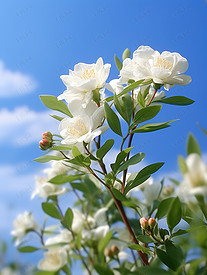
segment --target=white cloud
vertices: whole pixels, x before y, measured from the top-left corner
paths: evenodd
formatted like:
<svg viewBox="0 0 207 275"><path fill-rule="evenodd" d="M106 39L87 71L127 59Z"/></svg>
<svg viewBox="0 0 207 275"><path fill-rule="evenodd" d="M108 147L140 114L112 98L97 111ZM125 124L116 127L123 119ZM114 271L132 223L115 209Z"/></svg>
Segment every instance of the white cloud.
<svg viewBox="0 0 207 275"><path fill-rule="evenodd" d="M30 109L26 106L20 106L11 111L7 109L0 109L0 116L1 117L0 124L0 129L2 129L0 132L0 141L4 142L9 139L12 144L18 146L24 146L29 144L33 142L38 142L41 138L42 133L48 130L54 133L58 133L58 121L50 117L48 111L41 112L37 112Z"/></svg>
<svg viewBox="0 0 207 275"><path fill-rule="evenodd" d="M6 68L3 62L0 59L0 77L1 75L0 82L0 97L3 98L9 98L23 95L31 92L36 88L37 84L36 80L31 76L26 74L24 74L19 71L12 71Z"/></svg>

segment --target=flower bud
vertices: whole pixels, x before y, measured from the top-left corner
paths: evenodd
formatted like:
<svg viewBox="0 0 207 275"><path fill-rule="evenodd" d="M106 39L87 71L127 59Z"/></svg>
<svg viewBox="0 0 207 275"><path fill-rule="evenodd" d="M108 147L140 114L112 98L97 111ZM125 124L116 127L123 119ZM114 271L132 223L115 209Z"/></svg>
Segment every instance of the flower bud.
<svg viewBox="0 0 207 275"><path fill-rule="evenodd" d="M50 141L52 141L53 136L51 132L47 131L42 134L42 139L46 139Z"/></svg>
<svg viewBox="0 0 207 275"><path fill-rule="evenodd" d="M106 247L104 251L104 255L107 257L112 257L113 255L113 253L111 249L112 248Z"/></svg>
<svg viewBox="0 0 207 275"><path fill-rule="evenodd" d="M113 253L114 254L118 254L119 252L119 248L115 245L114 244L111 248L111 249Z"/></svg>
<svg viewBox="0 0 207 275"><path fill-rule="evenodd" d="M140 218L140 223L143 229L147 229L148 227L148 221L145 217L141 217L143 218Z"/></svg>
<svg viewBox="0 0 207 275"><path fill-rule="evenodd" d="M52 147L52 142L50 140L46 139L42 139L39 143L39 148L42 150L46 150L51 147Z"/></svg>
<svg viewBox="0 0 207 275"><path fill-rule="evenodd" d="M155 227L156 223L157 223L155 219L151 217L151 218L148 219L148 224L151 230L152 229Z"/></svg>

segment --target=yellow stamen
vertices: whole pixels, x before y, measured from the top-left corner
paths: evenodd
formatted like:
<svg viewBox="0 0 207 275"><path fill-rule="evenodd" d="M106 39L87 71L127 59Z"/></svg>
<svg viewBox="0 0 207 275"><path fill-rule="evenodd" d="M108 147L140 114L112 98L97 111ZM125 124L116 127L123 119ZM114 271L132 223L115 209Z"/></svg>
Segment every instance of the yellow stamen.
<svg viewBox="0 0 207 275"><path fill-rule="evenodd" d="M156 67L162 68L165 69L171 70L173 66L173 63L167 60L166 59L166 58L157 57L156 61L154 65Z"/></svg>
<svg viewBox="0 0 207 275"><path fill-rule="evenodd" d="M95 70L93 69L89 69L91 70L85 69L87 70L84 70L82 74L81 79L86 79L84 80L91 79L95 78Z"/></svg>

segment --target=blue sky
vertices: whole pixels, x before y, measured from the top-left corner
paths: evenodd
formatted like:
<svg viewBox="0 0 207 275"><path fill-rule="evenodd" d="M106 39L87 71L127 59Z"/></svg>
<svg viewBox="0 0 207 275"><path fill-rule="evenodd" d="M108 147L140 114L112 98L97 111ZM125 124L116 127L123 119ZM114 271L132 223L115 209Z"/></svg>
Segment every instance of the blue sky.
<svg viewBox="0 0 207 275"><path fill-rule="evenodd" d="M194 99L195 103L189 107L164 106L157 119L159 122L179 118L181 120L174 123L171 128L156 133L140 134L134 141L138 149L146 153L146 163L162 161L167 162L161 172L176 174L177 168L177 154L185 154L186 137L190 131L194 133L206 154L207 137L199 130L198 123L207 129L206 114L206 102L207 98L205 87L207 56L206 51L206 19L207 3L203 0L181 0L168 1L164 0L156 1L152 0L106 1L95 0L89 1L47 1L34 1L28 0L16 1L9 0L0 2L0 31L1 35L0 54L0 121L1 125L0 142L1 157L0 162L0 174L2 181L0 191L0 205L3 209L0 218L5 221L0 227L1 234L4 238L9 239L8 231L10 231L12 219L25 209L32 210L38 214L40 207L40 200L29 201L34 184L34 176L39 173L43 167L31 160L42 154L38 147L38 141L43 131L48 130L56 132L58 124L48 116L49 112L40 101L38 95L43 94L49 94L57 96L66 89L58 76L65 74L78 62L93 63L102 55L105 63L112 63L109 79L117 78L118 72L114 64L114 56L115 52L120 58L123 51L127 46L132 52L140 45L148 45L161 52L165 50L178 52L189 60L189 67L187 74L192 76L192 83L185 87L173 87L166 95L183 95Z"/></svg>

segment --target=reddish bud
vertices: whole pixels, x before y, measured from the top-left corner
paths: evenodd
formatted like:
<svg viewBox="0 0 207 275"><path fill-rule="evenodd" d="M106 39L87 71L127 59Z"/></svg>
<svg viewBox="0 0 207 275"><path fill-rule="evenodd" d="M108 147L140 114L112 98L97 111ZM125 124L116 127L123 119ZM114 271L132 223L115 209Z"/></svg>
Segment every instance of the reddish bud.
<svg viewBox="0 0 207 275"><path fill-rule="evenodd" d="M113 253L114 254L118 254L119 252L119 248L115 245L114 244L111 248L111 249Z"/></svg>
<svg viewBox="0 0 207 275"><path fill-rule="evenodd" d="M46 139L42 139L39 143L39 148L42 150L46 150L52 146L52 142L50 140Z"/></svg>
<svg viewBox="0 0 207 275"><path fill-rule="evenodd" d="M155 219L151 217L151 218L148 219L148 224L151 230L152 229L155 227L156 223L157 223Z"/></svg>
<svg viewBox="0 0 207 275"><path fill-rule="evenodd" d="M51 132L47 131L42 134L42 139L46 139L50 141L52 141L53 136Z"/></svg>
<svg viewBox="0 0 207 275"><path fill-rule="evenodd" d="M106 249L105 247L104 254L104 255L108 257L112 257L113 256L113 252L112 252L111 248L107 247Z"/></svg>
<svg viewBox="0 0 207 275"><path fill-rule="evenodd" d="M147 229L148 227L148 221L145 217L141 217L143 218L140 218L140 223L143 229Z"/></svg>

